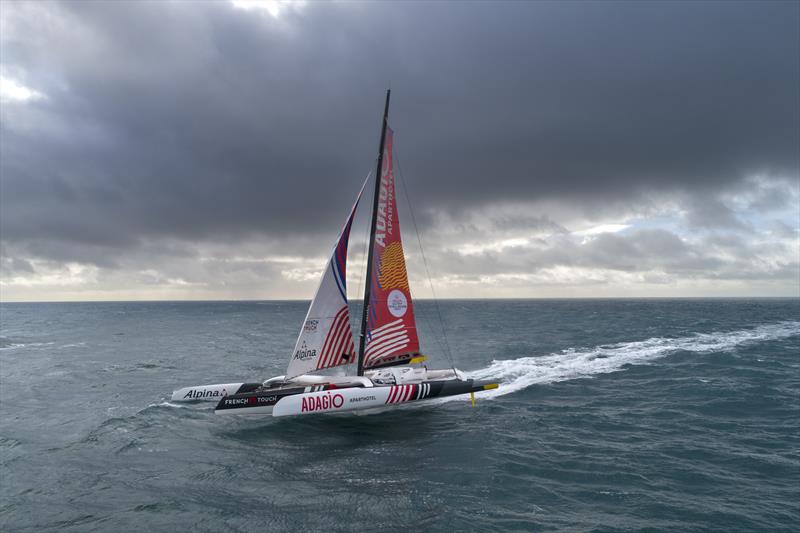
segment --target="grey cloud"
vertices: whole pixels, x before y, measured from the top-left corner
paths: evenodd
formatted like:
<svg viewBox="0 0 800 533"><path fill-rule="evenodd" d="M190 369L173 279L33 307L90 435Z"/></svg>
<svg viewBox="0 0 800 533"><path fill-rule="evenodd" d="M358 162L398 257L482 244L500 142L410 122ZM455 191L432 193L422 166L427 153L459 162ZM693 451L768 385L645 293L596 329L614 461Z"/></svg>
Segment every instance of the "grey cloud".
<svg viewBox="0 0 800 533"><path fill-rule="evenodd" d="M526 215L514 214L506 214L504 215L498 215L491 217L490 221L492 226L498 230L517 230L520 228L524 228L529 231L542 231L554 233L568 233L568 230L561 225L551 219L546 215L538 215L530 214Z"/></svg>
<svg viewBox="0 0 800 533"><path fill-rule="evenodd" d="M231 8L227 3L76 3L22 5L53 18L52 24L34 24L3 40L3 65L49 98L3 110L2 223L5 240L50 239L82 246L137 247L143 238L232 239L255 234L285 236L319 233L321 225L337 222L374 155L383 88L391 81L394 91L392 122L398 131L398 154L419 212L465 209L488 202L556 198L592 209L634 201L644 192L686 190L703 196L736 184L752 171L795 176L798 170L798 5L793 3L632 3L340 4L314 3L279 20Z"/></svg>
<svg viewBox="0 0 800 533"><path fill-rule="evenodd" d="M769 231L779 238L788 239L800 239L800 228L792 228L782 221L772 219L767 224Z"/></svg>
<svg viewBox="0 0 800 533"><path fill-rule="evenodd" d="M602 234L582 242L574 238L556 235L547 240L546 245L519 247L512 250L488 251L477 254L465 255L454 250L446 250L429 254L438 271L466 280L473 278L475 271L487 276L510 275L536 275L553 268L563 267L613 271L644 275L652 279L678 280L695 279L735 280L764 279L790 281L798 277L798 264L790 241L753 242L735 234L710 234L700 239L688 241L671 232L660 229L644 229L611 234Z"/></svg>
<svg viewBox="0 0 800 533"><path fill-rule="evenodd" d="M375 155L383 91L391 82L398 166L406 183L436 271L471 283L498 274L523 275L559 266L639 274L654 284L684 279L793 280L798 262L790 260L798 228L787 226L786 212L797 211L800 132L800 4L787 2L355 3L310 3L277 19L219 2L4 2L0 57L2 73L47 96L24 103L3 103L0 124L0 229L3 278L57 270L70 262L96 267L96 287L187 285L187 294L259 297L252 287L290 287L286 276L297 276L301 285L311 257L325 253ZM566 229L657 214L667 202L687 214L681 222L692 238L673 230L639 229L594 236L582 244ZM466 256L453 250L468 242L498 242L511 236L531 243ZM294 264L275 262L277 256L299 256ZM765 227L756 227L747 215L764 218ZM353 234L351 251L360 249L360 235ZM421 269L410 247L412 272ZM413 228L403 211L405 235ZM604 284L602 276L583 281Z"/></svg>
<svg viewBox="0 0 800 533"><path fill-rule="evenodd" d="M0 258L0 266L2 269L2 277L7 278L13 277L17 275L24 275L33 274L35 271L31 263L23 259L3 256L5 257Z"/></svg>
<svg viewBox="0 0 800 533"><path fill-rule="evenodd" d="M688 202L687 225L692 230L718 229L733 230L747 230L751 228L739 218L733 210L717 199L709 198L702 200L692 200Z"/></svg>

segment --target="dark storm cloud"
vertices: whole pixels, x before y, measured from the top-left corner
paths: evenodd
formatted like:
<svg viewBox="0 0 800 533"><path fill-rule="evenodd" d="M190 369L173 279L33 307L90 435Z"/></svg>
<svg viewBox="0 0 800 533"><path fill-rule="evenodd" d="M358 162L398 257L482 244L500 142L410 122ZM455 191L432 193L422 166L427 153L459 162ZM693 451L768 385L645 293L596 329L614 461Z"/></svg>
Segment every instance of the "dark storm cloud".
<svg viewBox="0 0 800 533"><path fill-rule="evenodd" d="M11 6L27 16L8 15L17 28L2 40L3 71L48 97L23 104L4 104L2 130L2 237L8 242L30 243L29 252L66 259L103 248L131 248L151 238L233 240L249 235L291 236L322 231L339 222L364 174L373 166L384 87L393 85L392 123L396 129L399 160L419 209L459 210L484 203L559 198L591 210L634 202L643 193L683 191L703 199L757 172L792 178L798 174L798 72L798 3L430 3L312 4L274 19L265 13L235 9L226 2L75 2ZM692 220L699 225L738 223L722 208ZM90 252L96 263L114 264L113 255Z"/></svg>

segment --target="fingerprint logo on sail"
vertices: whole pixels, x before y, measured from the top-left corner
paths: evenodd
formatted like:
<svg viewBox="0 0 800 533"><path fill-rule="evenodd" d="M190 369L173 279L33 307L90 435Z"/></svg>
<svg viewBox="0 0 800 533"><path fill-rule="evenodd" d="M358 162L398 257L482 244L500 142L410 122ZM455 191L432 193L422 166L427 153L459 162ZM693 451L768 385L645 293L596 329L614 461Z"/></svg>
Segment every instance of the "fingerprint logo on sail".
<svg viewBox="0 0 800 533"><path fill-rule="evenodd" d="M406 271L402 244L399 242L393 242L386 247L381 255L379 269L379 284L385 290L396 288L409 290L408 280Z"/></svg>

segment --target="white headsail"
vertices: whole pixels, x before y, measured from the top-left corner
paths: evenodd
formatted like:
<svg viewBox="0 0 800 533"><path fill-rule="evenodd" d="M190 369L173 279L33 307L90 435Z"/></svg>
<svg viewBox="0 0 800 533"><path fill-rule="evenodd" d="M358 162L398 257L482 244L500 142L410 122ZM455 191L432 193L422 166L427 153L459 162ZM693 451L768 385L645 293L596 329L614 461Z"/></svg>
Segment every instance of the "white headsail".
<svg viewBox="0 0 800 533"><path fill-rule="evenodd" d="M316 370L347 364L355 361L355 351L347 301L346 280L346 268L348 241L354 215L366 183L366 180L352 208L321 279L320 284L311 303L305 320L297 340L286 374L287 379Z"/></svg>

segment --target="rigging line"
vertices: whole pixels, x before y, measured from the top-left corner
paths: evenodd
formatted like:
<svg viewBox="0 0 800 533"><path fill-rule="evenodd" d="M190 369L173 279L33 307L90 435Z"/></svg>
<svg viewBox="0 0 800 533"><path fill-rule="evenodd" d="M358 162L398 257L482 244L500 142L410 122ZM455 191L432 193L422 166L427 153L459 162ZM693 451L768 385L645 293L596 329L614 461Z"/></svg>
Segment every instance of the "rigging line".
<svg viewBox="0 0 800 533"><path fill-rule="evenodd" d="M434 339L440 351L450 360L450 357L442 342L441 337L435 330L426 314L425 319L426 320L418 321L418 325L421 323L426 331L426 335L430 335L430 338ZM405 194L406 201L406 205L408 205L409 209L421 252L424 258L424 253L421 244L415 221L413 218L413 212L405 183L403 180L398 159L398 170ZM428 272L428 278L429 284L432 283ZM432 291L433 297L435 303L435 292ZM397 155L395 151L394 157L397 159ZM427 270L427 263L426 266L426 272Z"/></svg>
<svg viewBox="0 0 800 533"><path fill-rule="evenodd" d="M357 277L357 284L356 299L363 305L360 295L361 295L361 286L365 273L365 269L357 269L358 274ZM369 243L369 223L365 223L365 234L363 250L361 256L366 264L367 247ZM366 179L369 180L372 176L373 172L370 168ZM354 359L351 364L356 362L356 357ZM374 160L372 166L376 166ZM352 330L352 322L351 324L351 332Z"/></svg>
<svg viewBox="0 0 800 533"><path fill-rule="evenodd" d="M421 240L421 236L415 218L412 205L409 197L405 180L402 171L399 157L395 146L394 157L397 162L398 173L401 181L409 210L411 220L414 227L420 249L421 255L425 268L439 321L442 332L442 336L446 350L443 350L449 361L455 373L455 365L447 338L445 325L430 273L427 260Z"/></svg>
<svg viewBox="0 0 800 533"><path fill-rule="evenodd" d="M426 270L426 272L435 306L437 303L435 292L433 289L432 281L424 254L424 250L422 246L420 236L413 213L413 210L402 173L399 160L395 152L395 159L397 159L398 172L403 187L404 193L411 217L417 238L421 254ZM442 335L437 334L431 323L427 319L422 322L441 351L450 360L453 367L451 355L442 342L442 337L446 337L441 317L441 313L439 313L439 320L442 331Z"/></svg>

